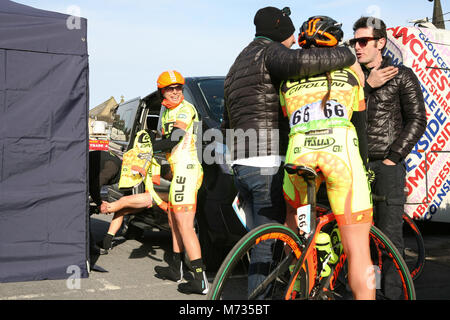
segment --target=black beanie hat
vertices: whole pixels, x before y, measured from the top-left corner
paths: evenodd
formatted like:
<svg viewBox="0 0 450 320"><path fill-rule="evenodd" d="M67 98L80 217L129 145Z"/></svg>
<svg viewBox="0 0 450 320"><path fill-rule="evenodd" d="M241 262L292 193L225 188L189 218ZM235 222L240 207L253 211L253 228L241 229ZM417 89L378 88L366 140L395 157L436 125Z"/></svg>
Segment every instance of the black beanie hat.
<svg viewBox="0 0 450 320"><path fill-rule="evenodd" d="M276 42L281 42L285 40L291 36L295 32L295 28L290 18L289 17L290 13L290 9L286 6L283 10L273 7L266 7L258 10L254 18L254 23L256 27L256 32L255 36L263 36L267 37Z"/></svg>

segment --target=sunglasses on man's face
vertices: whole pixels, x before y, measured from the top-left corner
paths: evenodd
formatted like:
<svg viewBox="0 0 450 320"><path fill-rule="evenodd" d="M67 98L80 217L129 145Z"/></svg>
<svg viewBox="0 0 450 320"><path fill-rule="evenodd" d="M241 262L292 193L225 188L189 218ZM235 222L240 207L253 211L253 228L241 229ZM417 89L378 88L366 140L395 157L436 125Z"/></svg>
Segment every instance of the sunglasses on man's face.
<svg viewBox="0 0 450 320"><path fill-rule="evenodd" d="M359 37L361 38L357 38L351 39L350 38L349 43L352 47L356 47L355 46L357 42L361 48L365 47L370 40L378 40L381 38L377 37Z"/></svg>

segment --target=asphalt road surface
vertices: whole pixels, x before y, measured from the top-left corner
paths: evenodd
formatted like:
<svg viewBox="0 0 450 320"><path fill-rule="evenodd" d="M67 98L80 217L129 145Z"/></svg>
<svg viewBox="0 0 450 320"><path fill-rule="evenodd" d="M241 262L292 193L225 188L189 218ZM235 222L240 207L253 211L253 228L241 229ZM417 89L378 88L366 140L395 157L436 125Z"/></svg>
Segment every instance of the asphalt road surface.
<svg viewBox="0 0 450 320"><path fill-rule="evenodd" d="M187 300L191 301L200 300L205 300L205 296L196 294L188 295L178 292L176 283L155 277L154 267L159 265L166 266L167 255L171 250L171 238L168 232L146 231L142 239L136 240L126 240L120 237L116 241L115 246L108 255L102 255L95 258L95 266L103 268L105 272L91 271L89 278L73 281L68 273L68 279L13 283L0 283L0 300ZM415 281L417 300L450 300L450 224L442 224L429 222L419 225L423 233L426 248L427 258L424 271L420 278ZM107 230L111 216L95 215L91 218L91 227L95 239L100 240ZM210 283L214 280L215 273L207 273Z"/></svg>
<svg viewBox="0 0 450 320"><path fill-rule="evenodd" d="M77 300L93 300L104 299L111 300L127 299L134 300L149 299L174 300L186 299L193 300L206 298L201 295L186 295L177 291L178 284L171 281L159 279L155 277L154 267L158 265L166 266L167 253L171 251L171 238L168 232L159 232L146 231L142 239L136 240L126 240L122 237L117 237L112 250L106 255L93 256L94 267L88 278L81 279L77 282L70 278L71 273L68 274L68 279L62 280L49 280L29 282L11 283L0 284L0 299L21 299L58 300L62 299ZM93 236L97 241L102 239L108 228L112 215L93 215L91 219L91 229ZM106 272L95 271L97 266L105 270Z"/></svg>

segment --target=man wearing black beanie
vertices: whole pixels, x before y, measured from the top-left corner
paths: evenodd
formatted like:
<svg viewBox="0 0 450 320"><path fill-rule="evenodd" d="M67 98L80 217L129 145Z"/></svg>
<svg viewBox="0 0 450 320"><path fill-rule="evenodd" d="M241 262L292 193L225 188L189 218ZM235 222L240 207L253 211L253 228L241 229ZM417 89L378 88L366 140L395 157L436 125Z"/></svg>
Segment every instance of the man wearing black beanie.
<svg viewBox="0 0 450 320"><path fill-rule="evenodd" d="M238 56L228 72L224 86L225 111L221 127L231 154L235 181L241 201L246 202L252 210L252 228L271 222L285 223L286 209L282 188L284 171L282 165L287 147L289 128L288 120L283 116L279 98L279 87L281 80L302 78L350 66L356 61L349 49L341 47L329 48L314 48L307 50L291 50L290 48L295 42L293 23L289 17L291 11L287 7L281 10L273 7L266 7L257 11L253 21L256 27L255 38ZM252 251L249 272L249 291L265 278L264 268L259 267L270 264L271 248L256 248Z"/></svg>
<svg viewBox="0 0 450 320"><path fill-rule="evenodd" d="M292 36L295 32L295 28L289 16L290 12L287 8L283 9L284 11L278 9L274 7L268 7L258 10L254 18L254 23L256 27L256 37L261 36L270 38L272 40L280 43Z"/></svg>

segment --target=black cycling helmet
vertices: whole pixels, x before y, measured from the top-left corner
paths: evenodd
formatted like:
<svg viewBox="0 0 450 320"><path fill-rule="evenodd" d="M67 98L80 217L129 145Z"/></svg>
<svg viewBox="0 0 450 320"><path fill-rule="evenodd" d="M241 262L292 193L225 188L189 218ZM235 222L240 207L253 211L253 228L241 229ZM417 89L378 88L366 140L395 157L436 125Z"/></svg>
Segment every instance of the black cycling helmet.
<svg viewBox="0 0 450 320"><path fill-rule="evenodd" d="M327 16L313 16L303 23L300 30L298 41L300 47L307 48L311 47L313 45L320 47L326 46L331 47L336 46L343 37L343 32L341 28L342 24Z"/></svg>

